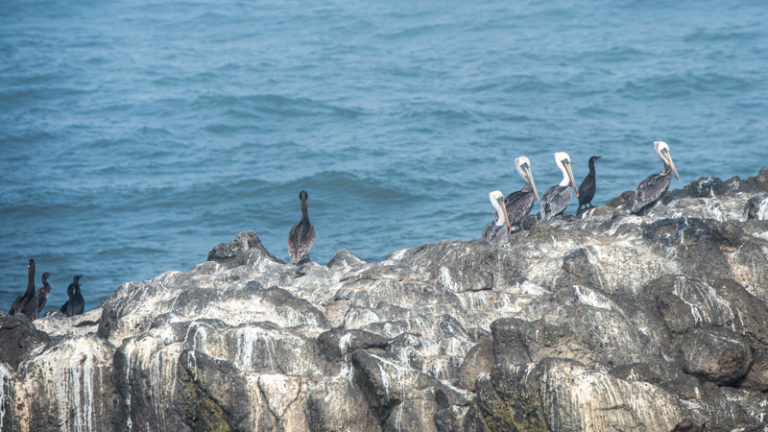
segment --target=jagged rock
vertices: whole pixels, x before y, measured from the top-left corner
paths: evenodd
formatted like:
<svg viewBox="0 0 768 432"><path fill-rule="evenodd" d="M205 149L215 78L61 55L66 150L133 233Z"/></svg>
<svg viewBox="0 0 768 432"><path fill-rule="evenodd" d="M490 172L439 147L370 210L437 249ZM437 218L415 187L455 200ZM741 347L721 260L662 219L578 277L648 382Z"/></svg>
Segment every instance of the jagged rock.
<svg viewBox="0 0 768 432"><path fill-rule="evenodd" d="M366 263L364 260L346 249L341 249L343 250L338 251L334 257L328 262L328 267L343 267L348 268Z"/></svg>
<svg viewBox="0 0 768 432"><path fill-rule="evenodd" d="M12 369L16 369L21 361L27 356L27 354L40 345L48 343L51 340L48 334L36 329L25 315L21 314L17 315L9 315L0 311L0 363L7 365Z"/></svg>
<svg viewBox="0 0 768 432"><path fill-rule="evenodd" d="M768 351L762 350L755 353L753 357L753 362L742 386L746 388L763 392L768 391Z"/></svg>
<svg viewBox="0 0 768 432"><path fill-rule="evenodd" d="M249 424L250 404L245 378L232 363L211 357L201 352L186 350L181 352L181 359L177 362L179 383L180 415L186 425L193 431L207 431L220 429L231 430L245 430ZM263 374L258 382L261 389L263 380L267 379ZM278 418L284 414L285 408L276 403L282 409ZM267 395L268 404L272 410L269 397Z"/></svg>
<svg viewBox="0 0 768 432"><path fill-rule="evenodd" d="M310 391L307 402L309 430L315 432L339 431L348 429L355 430L377 432L382 430L380 424L366 400L360 388L354 382L350 374L341 374L340 378L317 385Z"/></svg>
<svg viewBox="0 0 768 432"><path fill-rule="evenodd" d="M320 351L328 361L341 361L347 353L360 349L373 348L386 349L389 342L387 338L383 337L378 334L362 330L351 330L346 332L336 329L331 329L319 335L317 339Z"/></svg>
<svg viewBox="0 0 768 432"><path fill-rule="evenodd" d="M493 338L483 338L471 349L468 351L458 372L458 386L463 389L474 391L477 378L480 374L489 372L495 363L495 358L493 348Z"/></svg>
<svg viewBox="0 0 768 432"><path fill-rule="evenodd" d="M381 263L369 263L343 249L325 266L312 261L295 267L271 256L254 233L246 232L211 249L207 260L188 272L170 271L150 280L124 283L98 307L79 318L44 317L33 321L0 315L0 425L3 431L163 431L232 430L277 431L602 431L725 431L761 429L768 406L768 223L761 210L768 192L768 171L762 169L756 178L725 180L705 177L670 193L640 216L628 214L634 192L627 191L606 205L544 224L532 215L496 248L481 241L445 241L393 252Z"/></svg>
<svg viewBox="0 0 768 432"><path fill-rule="evenodd" d="M760 194L750 198L745 207L742 220L748 220L752 219L763 220L768 220L768 194Z"/></svg>
<svg viewBox="0 0 768 432"><path fill-rule="evenodd" d="M716 279L706 282L688 279L682 276L665 275L647 284L646 290L656 297L656 306L661 318L672 333L682 335L696 328L714 326L729 329L745 337L753 349L768 349L768 307L744 289L741 285L730 279Z"/></svg>
<svg viewBox="0 0 768 432"><path fill-rule="evenodd" d="M233 241L216 245L208 254L207 261L214 261L227 267L232 268L252 263L257 263L262 260L268 260L282 264L285 262L276 258L268 252L261 242L258 236L251 232L245 232L239 234Z"/></svg>
<svg viewBox="0 0 768 432"><path fill-rule="evenodd" d="M76 336L71 338L62 340L20 364L18 374L25 378L14 385L15 407L14 419L20 424L11 425L10 430L50 431L63 430L69 431L84 430L113 430L120 421L120 412L112 409L120 405L120 398L110 378L114 350L109 342L90 336Z"/></svg>
<svg viewBox="0 0 768 432"><path fill-rule="evenodd" d="M727 384L735 381L745 376L752 362L751 352L747 343L732 331L720 328L698 329L687 335L682 344L683 357L685 361L685 368L686 372L703 377L707 380L719 384Z"/></svg>

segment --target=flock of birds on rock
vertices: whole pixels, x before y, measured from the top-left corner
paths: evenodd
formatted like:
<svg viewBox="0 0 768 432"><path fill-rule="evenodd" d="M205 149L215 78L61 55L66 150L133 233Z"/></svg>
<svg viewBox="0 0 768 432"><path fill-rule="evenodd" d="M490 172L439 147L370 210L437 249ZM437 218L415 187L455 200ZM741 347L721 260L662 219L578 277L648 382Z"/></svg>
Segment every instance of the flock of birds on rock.
<svg viewBox="0 0 768 432"><path fill-rule="evenodd" d="M590 206L596 190L595 163L601 156L592 156L589 160L589 173L576 190L569 154L557 151L554 155L557 165L564 175L559 184L548 188L543 195L539 197L531 170L530 160L525 155L515 159L515 168L526 183L523 188L504 197L501 191L495 190L489 194L490 201L495 210L495 220L483 229L482 238L490 244L496 244L512 232L515 225L521 232L524 218L529 214L536 200L540 200L540 220L547 222L557 215L562 215L571 201L571 187L579 199L577 214ZM652 175L641 182L636 190L631 212L637 215L660 199L669 188L672 172L680 180L671 157L668 144L662 141L655 141L654 150L664 166L661 173ZM309 261L309 253L315 241L315 229L308 217L308 193L302 190L299 194L302 216L300 221L290 229L288 241L289 254L292 264L299 265ZM9 314L23 314L34 320L45 306L51 288L47 281L50 273L46 272L42 277L43 287L35 292L34 285L35 262L30 258L28 272L28 285L25 294L18 297L11 307ZM83 314L84 301L80 291L79 279L82 275L76 275L67 290L69 300L58 310L68 316Z"/></svg>
<svg viewBox="0 0 768 432"><path fill-rule="evenodd" d="M536 200L541 200L540 220L547 222L557 215L562 215L571 201L571 187L579 199L577 214L584 209L591 207L596 190L595 163L601 156L591 156L588 162L589 174L584 178L577 191L569 155L564 152L558 152L553 155L557 165L563 174L561 182L557 185L549 187L543 195L539 197L531 170L531 162L526 156L515 158L515 167L525 184L523 188L504 197L501 191L496 190L489 193L489 199L495 210L495 220L484 228L481 237L489 243L496 244L513 231L513 225L521 231L524 218L530 213ZM637 215L660 199L669 188L672 172L680 180L670 154L669 145L662 141L654 141L655 152L664 165L661 173L649 176L637 186L631 212ZM300 264L309 260L309 252L315 240L315 230L309 219L307 201L308 197L307 192L301 190L299 197L301 204L302 217L299 223L292 226L287 243L292 264Z"/></svg>
<svg viewBox="0 0 768 432"><path fill-rule="evenodd" d="M18 315L22 314L33 320L37 318L40 312L42 312L47 303L51 287L47 280L50 275L49 271L42 274L42 282L43 286L36 291L34 282L35 272L35 263L34 259L29 259L28 264L28 277L27 288L24 294L16 298L9 311L9 315ZM59 309L60 312L70 316L82 314L84 310L84 300L81 294L79 280L83 275L76 275L67 289L68 299Z"/></svg>
<svg viewBox="0 0 768 432"><path fill-rule="evenodd" d="M515 159L516 169L525 182L525 186L520 190L505 197L499 190L490 192L489 199L495 210L495 219L484 228L481 237L490 244L496 244L513 231L513 225L518 225L522 231L522 222L532 209L535 199L539 199L531 171L529 158L522 156ZM557 185L551 187L540 197L540 220L547 222L557 215L562 215L571 201L571 187L579 199L577 214L589 207L596 191L595 163L601 156L592 156L589 160L589 173L582 182L577 191L569 155L564 152L558 152L553 155L557 165L563 173L562 181ZM638 215L661 198L669 188L672 173L680 180L671 157L668 144L662 141L654 141L654 150L664 166L661 173L651 175L640 183L636 190L631 212Z"/></svg>

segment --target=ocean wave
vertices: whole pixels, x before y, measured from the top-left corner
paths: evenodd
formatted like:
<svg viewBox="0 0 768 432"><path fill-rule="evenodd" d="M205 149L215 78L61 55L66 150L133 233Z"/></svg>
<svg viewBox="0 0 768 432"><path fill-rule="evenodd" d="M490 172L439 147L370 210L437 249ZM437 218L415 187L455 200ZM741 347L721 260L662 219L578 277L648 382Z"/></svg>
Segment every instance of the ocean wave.
<svg viewBox="0 0 768 432"><path fill-rule="evenodd" d="M758 30L742 29L730 27L716 29L710 28L699 28L694 31L687 34L683 39L687 43L706 43L720 41L724 41L740 43L749 43L765 38L764 32Z"/></svg>
<svg viewBox="0 0 768 432"><path fill-rule="evenodd" d="M749 81L738 77L709 72L699 73L686 72L685 74L675 74L659 75L628 81L617 92L623 96L635 99L675 99L710 93L715 95L732 94L746 90L753 84Z"/></svg>
<svg viewBox="0 0 768 432"><path fill-rule="evenodd" d="M362 114L358 109L349 108L336 106L304 97L292 97L275 94L259 94L246 96L222 95L207 95L196 98L192 103L193 108L203 110L223 110L230 113L236 113L239 117L248 116L259 117L260 114L273 115L292 118L309 117L320 115L330 115L348 118L356 118Z"/></svg>

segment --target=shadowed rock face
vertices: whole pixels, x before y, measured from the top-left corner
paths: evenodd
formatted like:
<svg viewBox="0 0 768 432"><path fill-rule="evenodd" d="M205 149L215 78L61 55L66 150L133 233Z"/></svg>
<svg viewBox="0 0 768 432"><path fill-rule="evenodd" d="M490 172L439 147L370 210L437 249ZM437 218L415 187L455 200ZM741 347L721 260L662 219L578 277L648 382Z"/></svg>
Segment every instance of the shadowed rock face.
<svg viewBox="0 0 768 432"><path fill-rule="evenodd" d="M768 193L768 170L746 180L705 178L668 194L642 217L629 214L632 191L579 216L546 224L531 220L496 248L480 241L446 241L394 252L382 263L367 263L344 249L326 266L310 262L297 268L270 256L254 233L241 233L231 242L214 247L206 261L189 272L170 271L147 281L124 283L99 307L79 317L50 316L31 322L0 314L0 429L19 431L456 431L706 431L761 430L768 417L768 212L763 208Z"/></svg>

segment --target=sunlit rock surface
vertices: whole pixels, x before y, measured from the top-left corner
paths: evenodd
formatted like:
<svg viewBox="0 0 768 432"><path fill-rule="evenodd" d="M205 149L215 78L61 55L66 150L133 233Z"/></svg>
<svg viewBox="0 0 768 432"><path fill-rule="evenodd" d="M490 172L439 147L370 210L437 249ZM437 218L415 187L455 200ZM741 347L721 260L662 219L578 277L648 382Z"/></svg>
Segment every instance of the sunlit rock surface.
<svg viewBox="0 0 768 432"><path fill-rule="evenodd" d="M394 252L382 263L367 263L344 249L326 266L311 262L299 267L284 263L267 252L255 234L248 232L212 249L207 260L190 272L170 271L148 281L125 283L98 308L80 317L51 316L34 321L0 314L0 430L7 431L546 431L760 431L768 415L768 170L753 178L704 178L669 194L642 217L628 214L633 192L627 192L604 206L547 225L527 219L524 231L511 235L496 248L481 241L443 242Z"/></svg>

